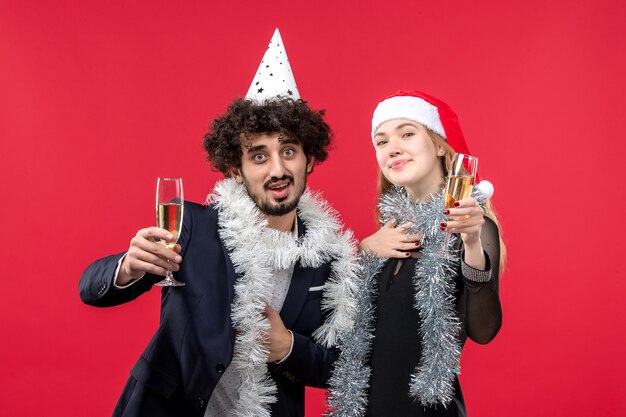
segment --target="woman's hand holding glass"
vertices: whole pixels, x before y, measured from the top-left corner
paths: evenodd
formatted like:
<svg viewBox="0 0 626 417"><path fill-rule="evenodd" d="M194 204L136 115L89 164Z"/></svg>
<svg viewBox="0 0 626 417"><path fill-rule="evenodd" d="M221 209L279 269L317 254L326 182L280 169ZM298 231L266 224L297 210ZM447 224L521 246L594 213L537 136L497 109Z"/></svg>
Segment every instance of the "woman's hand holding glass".
<svg viewBox="0 0 626 417"><path fill-rule="evenodd" d="M473 197L468 197L454 203L453 207L444 210L444 214L450 219L443 223L441 229L447 232L460 234L465 246L480 242L480 234L482 226L484 223L484 211Z"/></svg>
<svg viewBox="0 0 626 417"><path fill-rule="evenodd" d="M473 197L469 197L458 201L449 209L444 210L444 214L454 220L447 220L440 225L441 230L451 233L456 233L460 234L462 240L465 253L465 257L464 261L469 265L477 269L484 269L485 262L481 239L481 232L484 221L484 211Z"/></svg>

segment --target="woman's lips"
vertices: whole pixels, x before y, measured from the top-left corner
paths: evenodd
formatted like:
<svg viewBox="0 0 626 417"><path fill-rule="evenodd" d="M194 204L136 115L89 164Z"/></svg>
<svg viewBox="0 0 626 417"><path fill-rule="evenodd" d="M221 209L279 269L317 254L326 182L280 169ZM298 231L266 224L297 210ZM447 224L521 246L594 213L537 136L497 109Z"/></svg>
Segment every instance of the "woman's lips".
<svg viewBox="0 0 626 417"><path fill-rule="evenodd" d="M397 169L401 168L409 162L410 162L410 160L404 159L400 160L396 160L391 163L390 166L391 169Z"/></svg>

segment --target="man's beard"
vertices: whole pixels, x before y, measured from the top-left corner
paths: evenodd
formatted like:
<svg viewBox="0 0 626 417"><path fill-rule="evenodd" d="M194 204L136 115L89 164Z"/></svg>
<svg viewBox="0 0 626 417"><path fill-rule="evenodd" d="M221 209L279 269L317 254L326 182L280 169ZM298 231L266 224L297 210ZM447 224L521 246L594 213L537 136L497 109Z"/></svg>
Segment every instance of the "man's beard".
<svg viewBox="0 0 626 417"><path fill-rule="evenodd" d="M300 188L296 190L295 196L290 200L285 200L273 202L268 199L263 199L264 196L256 196L251 193L249 185L244 176L244 185L248 194L255 203L261 212L269 216L282 216L287 214L297 208L300 199L306 187L306 175ZM281 178L273 177L265 183L263 187L264 191L267 191L272 184L279 181L289 181L288 187L295 184L293 176L286 175Z"/></svg>

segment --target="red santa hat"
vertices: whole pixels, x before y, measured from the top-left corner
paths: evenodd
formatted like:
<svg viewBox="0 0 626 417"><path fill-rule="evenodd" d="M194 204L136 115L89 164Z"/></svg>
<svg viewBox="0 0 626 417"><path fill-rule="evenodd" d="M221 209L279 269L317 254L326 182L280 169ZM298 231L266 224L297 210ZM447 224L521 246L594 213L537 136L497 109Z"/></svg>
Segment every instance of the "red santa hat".
<svg viewBox="0 0 626 417"><path fill-rule="evenodd" d="M444 138L456 153L471 154L466 142L456 113L443 101L425 93L417 91L405 91L401 90L379 103L373 113L371 137L373 142L376 131L381 124L387 121L397 119L406 119L419 123ZM479 189L487 188L489 195L493 195L493 186L487 181L481 181ZM478 175L475 180L479 181Z"/></svg>
<svg viewBox="0 0 626 417"><path fill-rule="evenodd" d="M374 112L372 120L372 140L378 127L384 122L395 119L405 119L417 122L443 137L457 153L469 154L469 150L464 137L457 115L446 103L425 93L417 91L399 91L378 104Z"/></svg>

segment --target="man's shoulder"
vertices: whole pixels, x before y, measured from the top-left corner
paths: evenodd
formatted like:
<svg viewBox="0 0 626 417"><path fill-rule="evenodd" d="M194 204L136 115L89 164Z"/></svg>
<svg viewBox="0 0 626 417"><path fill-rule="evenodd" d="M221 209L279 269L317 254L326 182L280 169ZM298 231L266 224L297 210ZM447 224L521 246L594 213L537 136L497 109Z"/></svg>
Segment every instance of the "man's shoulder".
<svg viewBox="0 0 626 417"><path fill-rule="evenodd" d="M185 209L186 210L193 210L197 212L217 212L216 208L214 204L206 203L199 203L191 201L186 200L184 201Z"/></svg>
<svg viewBox="0 0 626 417"><path fill-rule="evenodd" d="M194 202L189 201L185 201L184 206L184 212L183 216L185 216L195 223L196 222L200 222L217 223L218 216L217 214L217 210L213 204L201 204Z"/></svg>

